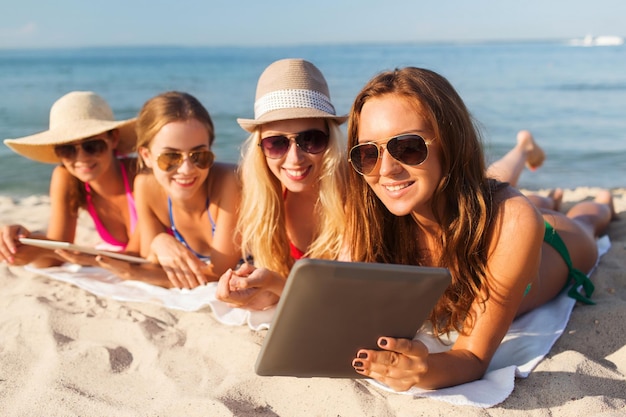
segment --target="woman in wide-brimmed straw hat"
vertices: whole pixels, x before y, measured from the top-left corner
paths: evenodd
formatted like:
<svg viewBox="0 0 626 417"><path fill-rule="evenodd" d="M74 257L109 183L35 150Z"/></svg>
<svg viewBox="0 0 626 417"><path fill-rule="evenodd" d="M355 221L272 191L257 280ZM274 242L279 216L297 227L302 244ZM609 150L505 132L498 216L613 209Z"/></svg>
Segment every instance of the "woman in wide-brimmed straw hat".
<svg viewBox="0 0 626 417"><path fill-rule="evenodd" d="M0 233L0 259L10 264L20 265L32 262L41 267L56 265L68 260L94 264L94 258L66 253L62 256L52 251L31 246L20 245L19 237L32 237L53 240L74 242L79 208L84 208L88 211L103 242L100 246L109 250L139 252L139 240L135 233L136 213L132 191L136 168L136 157L118 158L118 156L133 152L135 145L134 119L116 121L110 107L104 99L95 93L86 91L74 91L63 96L54 103L50 111L50 128L43 132L16 139L7 139L3 142L17 153L39 162L59 164L53 171L50 186L51 216L47 233L32 233L21 225L4 226Z"/></svg>
<svg viewBox="0 0 626 417"><path fill-rule="evenodd" d="M345 139L339 127L347 118L338 115L331 101L328 85L320 70L312 63L302 59L283 59L270 64L261 75L258 81L254 106L254 119L237 119L240 126L251 134L245 144L240 169L243 185L241 210L238 225L242 238L243 255L252 255L255 265L245 264L236 271L230 271L220 278L217 297L234 305L250 308L265 308L276 303L281 294L288 274L295 260L304 257L336 259L341 249L344 223L343 199L345 187L344 178L346 172Z"/></svg>

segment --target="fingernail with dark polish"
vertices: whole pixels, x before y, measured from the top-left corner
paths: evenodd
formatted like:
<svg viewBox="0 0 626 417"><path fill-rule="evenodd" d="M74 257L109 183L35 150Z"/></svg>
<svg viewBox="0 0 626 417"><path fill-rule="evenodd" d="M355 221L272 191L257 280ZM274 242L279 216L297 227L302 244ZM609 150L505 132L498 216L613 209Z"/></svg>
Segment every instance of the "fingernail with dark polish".
<svg viewBox="0 0 626 417"><path fill-rule="evenodd" d="M364 352L362 352L358 354L358 358L362 359L366 359L368 356L368 354Z"/></svg>
<svg viewBox="0 0 626 417"><path fill-rule="evenodd" d="M386 346L388 343L386 339L382 339L379 341L379 345L382 346Z"/></svg>
<svg viewBox="0 0 626 417"><path fill-rule="evenodd" d="M360 361L355 361L353 364L353 366L358 367L362 367L363 365L364 364Z"/></svg>

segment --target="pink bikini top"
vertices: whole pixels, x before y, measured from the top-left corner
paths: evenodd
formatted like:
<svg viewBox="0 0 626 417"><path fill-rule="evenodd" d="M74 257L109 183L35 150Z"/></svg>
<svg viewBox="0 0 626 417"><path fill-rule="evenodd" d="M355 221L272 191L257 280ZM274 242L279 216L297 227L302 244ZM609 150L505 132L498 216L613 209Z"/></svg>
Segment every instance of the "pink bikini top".
<svg viewBox="0 0 626 417"><path fill-rule="evenodd" d="M86 203L87 209L94 222L96 230L100 237L103 241L105 245L98 245L98 248L116 251L123 251L126 247L127 244L114 238L104 226L98 216L91 197L91 189L88 183L84 183L87 194L86 197ZM131 234L134 230L137 223L137 215L133 196L124 164L120 162L120 166L124 184L130 217L130 224Z"/></svg>

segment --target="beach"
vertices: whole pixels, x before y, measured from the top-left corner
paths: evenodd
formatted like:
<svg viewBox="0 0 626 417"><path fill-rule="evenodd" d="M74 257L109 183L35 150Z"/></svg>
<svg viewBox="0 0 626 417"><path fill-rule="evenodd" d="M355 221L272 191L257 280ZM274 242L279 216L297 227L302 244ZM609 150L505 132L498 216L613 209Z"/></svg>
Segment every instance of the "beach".
<svg viewBox="0 0 626 417"><path fill-rule="evenodd" d="M618 416L626 411L626 188L614 189L616 211L622 219L612 223L608 232L612 247L601 259L591 278L597 288L593 296L596 306L576 305L564 332L547 355L526 378L516 378L513 392L503 402L489 408L453 405L443 401L387 392L363 380L315 378L261 377L254 373L254 364L266 331L254 331L248 326L229 326L218 322L209 307L189 312L168 308L154 303L124 302L97 296L73 285L45 277L19 267L0 266L0 408L3 416L257 416L438 416L460 415L469 416ZM34 196L18 199L0 196L0 224L20 223L32 230L45 230L49 205L48 196ZM93 245L95 237L93 223L83 212L79 221L77 243ZM574 202L590 198L598 189L580 187L565 190L563 209Z"/></svg>

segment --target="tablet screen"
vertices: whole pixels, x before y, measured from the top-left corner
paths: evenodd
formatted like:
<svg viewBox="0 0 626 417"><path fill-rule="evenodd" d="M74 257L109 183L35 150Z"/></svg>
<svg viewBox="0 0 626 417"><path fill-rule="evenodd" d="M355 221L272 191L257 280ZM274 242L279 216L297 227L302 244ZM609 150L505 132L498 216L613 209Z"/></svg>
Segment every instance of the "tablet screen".
<svg viewBox="0 0 626 417"><path fill-rule="evenodd" d="M279 375L305 377L321 376L326 377L365 378L354 371L351 362L360 348L377 349L376 342L380 336L398 337L412 339L425 321L436 303L451 281L448 269L400 265L365 263L356 263L309 259L303 259L295 263L275 312L274 319L265 339L256 363L256 372L260 375Z"/></svg>

